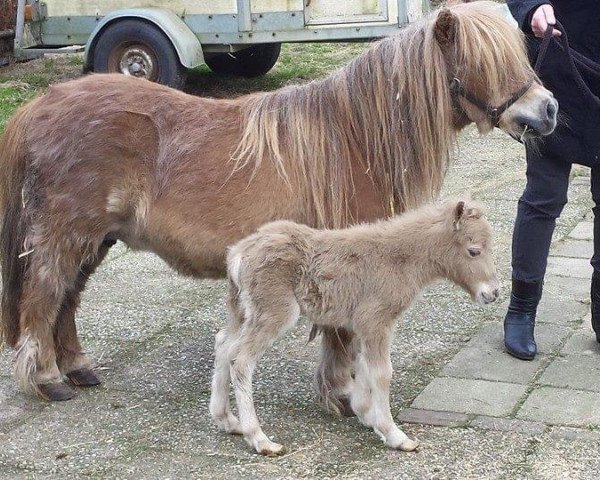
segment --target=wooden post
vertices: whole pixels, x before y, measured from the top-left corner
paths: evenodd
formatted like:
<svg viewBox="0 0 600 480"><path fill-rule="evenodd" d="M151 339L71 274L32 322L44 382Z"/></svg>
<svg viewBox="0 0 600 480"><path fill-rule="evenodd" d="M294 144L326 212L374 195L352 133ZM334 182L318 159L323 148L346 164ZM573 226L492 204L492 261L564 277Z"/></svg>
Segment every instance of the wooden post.
<svg viewBox="0 0 600 480"><path fill-rule="evenodd" d="M17 0L0 0L0 66L8 62L9 57L12 55L15 26L16 18Z"/></svg>

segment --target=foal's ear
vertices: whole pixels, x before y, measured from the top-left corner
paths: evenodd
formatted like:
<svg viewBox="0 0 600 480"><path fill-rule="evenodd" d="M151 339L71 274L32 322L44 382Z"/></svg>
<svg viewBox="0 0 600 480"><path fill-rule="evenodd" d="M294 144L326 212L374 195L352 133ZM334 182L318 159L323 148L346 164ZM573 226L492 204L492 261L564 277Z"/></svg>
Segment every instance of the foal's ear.
<svg viewBox="0 0 600 480"><path fill-rule="evenodd" d="M454 219L453 224L456 231L460 230L460 224L465 212L465 202L463 201L459 201L454 209Z"/></svg>
<svg viewBox="0 0 600 480"><path fill-rule="evenodd" d="M434 27L434 31L435 37L438 43L442 48L451 46L454 42L456 35L457 19L454 13L450 10L446 8L442 8L438 14Z"/></svg>

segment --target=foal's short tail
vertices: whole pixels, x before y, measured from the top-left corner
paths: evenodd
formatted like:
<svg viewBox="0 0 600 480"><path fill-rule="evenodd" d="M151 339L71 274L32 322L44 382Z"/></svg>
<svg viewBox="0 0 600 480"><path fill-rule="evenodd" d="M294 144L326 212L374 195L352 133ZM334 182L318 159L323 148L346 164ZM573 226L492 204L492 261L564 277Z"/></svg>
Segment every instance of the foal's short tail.
<svg viewBox="0 0 600 480"><path fill-rule="evenodd" d="M24 201L23 189L25 177L26 156L25 134L34 102L32 102L17 111L7 125L4 133L0 142L0 216L1 222L0 245L0 257L2 273L2 291L0 319L0 346L4 341L14 348L19 338L19 305L26 267L27 263L24 258L18 258L24 247L27 225L27 221L23 206Z"/></svg>

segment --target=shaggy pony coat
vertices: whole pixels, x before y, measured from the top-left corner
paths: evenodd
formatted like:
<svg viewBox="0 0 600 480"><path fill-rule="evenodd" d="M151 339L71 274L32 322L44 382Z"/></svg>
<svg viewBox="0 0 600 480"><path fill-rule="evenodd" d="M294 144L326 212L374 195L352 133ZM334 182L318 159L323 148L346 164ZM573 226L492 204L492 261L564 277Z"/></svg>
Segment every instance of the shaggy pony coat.
<svg viewBox="0 0 600 480"><path fill-rule="evenodd" d="M215 370L210 408L216 423L226 432L243 434L246 440L259 453L273 456L284 452L283 446L273 443L261 430L252 401L252 375L258 359L275 339L294 324L302 313L318 327L343 328L352 333L357 354L354 363L355 377L349 393L351 407L362 423L373 428L389 447L410 451L418 446L394 424L389 407L389 387L392 370L389 353L394 323L424 286L437 279L445 278L464 288L479 303L494 302L498 295L498 283L491 255L492 233L480 207L472 203L449 201L440 206L426 206L390 220L338 230L317 230L288 221L271 222L232 247L228 256L230 322L216 337ZM229 379L233 382L240 420L233 415L229 404Z"/></svg>

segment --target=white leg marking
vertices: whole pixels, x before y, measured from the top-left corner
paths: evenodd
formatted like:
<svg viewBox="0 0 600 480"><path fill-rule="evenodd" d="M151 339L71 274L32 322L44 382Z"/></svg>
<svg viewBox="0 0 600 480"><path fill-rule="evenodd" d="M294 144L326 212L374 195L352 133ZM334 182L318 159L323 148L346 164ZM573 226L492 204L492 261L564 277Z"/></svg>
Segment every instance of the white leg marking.
<svg viewBox="0 0 600 480"><path fill-rule="evenodd" d="M215 345L215 364L212 382L210 405L209 409L212 417L216 424L224 431L231 434L242 434L241 427L238 420L232 413L229 399L230 383L229 354L231 346L231 341L230 337L234 334L224 329L217 334Z"/></svg>
<svg viewBox="0 0 600 480"><path fill-rule="evenodd" d="M356 360L356 367L355 390L353 391L351 403L353 409L362 423L372 428L382 439L387 446L405 451L414 451L418 446L418 442L410 439L395 423L391 414L389 399L389 387L392 375L392 368L389 353L389 347L390 339L382 337L373 341L361 341L361 348Z"/></svg>
<svg viewBox="0 0 600 480"><path fill-rule="evenodd" d="M283 455L286 451L284 446L271 441L262 430L255 409L253 399L252 378L254 370L259 359L268 347L285 329L290 327L297 321L299 314L299 308L294 298L290 299L282 298L281 305L277 305L277 312L266 311L265 307L259 309L246 307L246 311L261 311L262 315L250 319L247 317L236 344L232 346L231 376L238 408L241 427L246 442L254 448L257 453L269 456Z"/></svg>

